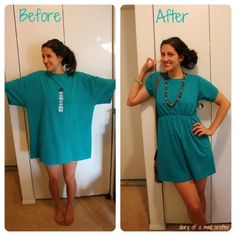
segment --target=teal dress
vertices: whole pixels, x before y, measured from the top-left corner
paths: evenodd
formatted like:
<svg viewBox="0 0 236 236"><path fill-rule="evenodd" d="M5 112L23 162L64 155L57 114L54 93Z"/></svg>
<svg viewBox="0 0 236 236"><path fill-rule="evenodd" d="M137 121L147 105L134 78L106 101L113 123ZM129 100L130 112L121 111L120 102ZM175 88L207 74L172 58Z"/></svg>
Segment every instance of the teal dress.
<svg viewBox="0 0 236 236"><path fill-rule="evenodd" d="M94 108L96 104L110 103L115 87L115 81L111 79L106 79L80 72L76 72L72 77L65 74L54 74L50 72L42 71L38 71L24 77L5 83L5 91L8 98L9 104L25 107L28 115L30 136L30 158L38 158L47 165L63 164L73 161L83 160L91 157L91 127Z"/></svg>
<svg viewBox="0 0 236 236"><path fill-rule="evenodd" d="M165 82L163 76L159 83L156 95L154 94L156 81L160 73L155 71L154 73L150 74L146 81L145 86L148 92L152 96L156 96L156 100L158 116L158 150L157 154L158 162L158 176L161 181L176 182L182 182L190 180L200 180L216 172L213 154L210 142L208 136L195 136L192 132L192 127L194 123L201 122L197 113L197 105L199 100L203 100L214 101L218 93L218 89L205 79L197 75L186 75L184 90L181 98L174 107L168 106L165 101ZM168 99L172 104L178 95L181 87L182 79L177 79L167 78L168 84Z"/></svg>

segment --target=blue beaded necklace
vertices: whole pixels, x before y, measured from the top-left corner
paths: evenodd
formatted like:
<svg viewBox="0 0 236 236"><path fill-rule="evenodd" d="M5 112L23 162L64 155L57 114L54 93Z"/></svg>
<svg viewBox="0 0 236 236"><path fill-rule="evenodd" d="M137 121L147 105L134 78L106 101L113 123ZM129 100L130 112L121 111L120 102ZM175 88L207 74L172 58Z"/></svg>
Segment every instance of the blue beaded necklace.
<svg viewBox="0 0 236 236"><path fill-rule="evenodd" d="M165 89L164 93L165 97L165 103L170 107L174 107L181 98L183 93L185 83L185 79L187 78L185 78L186 74L184 72L184 78L183 76L181 87L179 92L176 98L173 103L170 102L168 98L168 81L167 76L168 78L167 72L164 77L165 83Z"/></svg>

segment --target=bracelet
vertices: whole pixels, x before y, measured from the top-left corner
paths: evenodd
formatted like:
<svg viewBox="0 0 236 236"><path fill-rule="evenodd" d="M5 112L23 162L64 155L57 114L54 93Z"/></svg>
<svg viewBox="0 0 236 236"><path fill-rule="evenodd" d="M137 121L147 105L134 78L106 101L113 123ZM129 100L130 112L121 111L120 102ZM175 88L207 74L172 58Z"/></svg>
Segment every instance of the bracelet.
<svg viewBox="0 0 236 236"><path fill-rule="evenodd" d="M143 82L136 79L133 80L141 85L143 84Z"/></svg>

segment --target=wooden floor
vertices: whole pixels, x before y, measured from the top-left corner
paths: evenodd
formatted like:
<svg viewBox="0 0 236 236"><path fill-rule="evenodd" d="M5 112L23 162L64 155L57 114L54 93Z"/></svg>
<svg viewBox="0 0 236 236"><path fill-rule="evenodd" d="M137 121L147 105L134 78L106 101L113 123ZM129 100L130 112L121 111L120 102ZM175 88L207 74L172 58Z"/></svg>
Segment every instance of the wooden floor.
<svg viewBox="0 0 236 236"><path fill-rule="evenodd" d="M115 205L113 200L106 199L104 195L98 196L76 198L75 203L75 222L70 226L63 226L57 225L54 221L54 212L52 200L37 200L36 204L24 205L21 204L21 195L18 174L17 170L9 170L5 172L5 228L9 231L112 231L115 227Z"/></svg>
<svg viewBox="0 0 236 236"><path fill-rule="evenodd" d="M147 189L145 183L139 181L135 183L137 181L127 181L122 183L121 190L121 229L124 231L149 231L149 213L148 206ZM231 224L229 223L227 224L212 224L206 225L202 231L229 231L231 228ZM166 226L166 231L193 231L192 225L168 224Z"/></svg>
<svg viewBox="0 0 236 236"><path fill-rule="evenodd" d="M21 195L18 174L16 170L5 171L5 228L9 231L111 231L115 229L115 205L113 200L106 199L105 196L81 197L76 199L75 208L75 222L70 226L61 226L56 224L53 219L54 215L53 204L52 200L37 200L37 204L27 205L21 205ZM116 229L120 228L124 231L149 231L149 216L147 194L147 187L142 183L137 185L125 183L126 184L121 186L120 213L121 218L120 221L121 225ZM208 231L228 231L232 224L215 224L209 226ZM166 231L177 231L181 230L185 231L188 229L183 229L181 225L166 225Z"/></svg>
<svg viewBox="0 0 236 236"><path fill-rule="evenodd" d="M149 213L148 208L147 191L146 186L142 185L122 185L121 188L121 229L124 231L145 231L149 230Z"/></svg>

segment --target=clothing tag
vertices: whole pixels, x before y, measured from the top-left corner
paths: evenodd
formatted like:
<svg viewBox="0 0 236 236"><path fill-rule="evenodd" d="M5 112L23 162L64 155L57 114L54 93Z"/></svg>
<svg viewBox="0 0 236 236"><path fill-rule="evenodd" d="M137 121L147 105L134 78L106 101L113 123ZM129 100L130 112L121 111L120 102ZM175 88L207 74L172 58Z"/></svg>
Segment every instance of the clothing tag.
<svg viewBox="0 0 236 236"><path fill-rule="evenodd" d="M64 108L63 107L64 93L64 89L63 88L59 88L58 91L58 99L59 103L58 108L58 112L63 112Z"/></svg>

